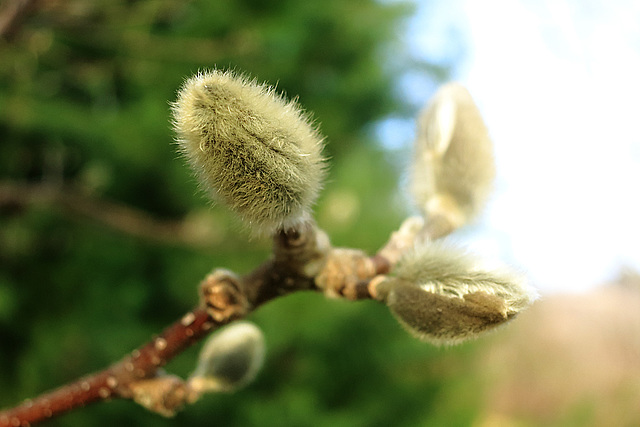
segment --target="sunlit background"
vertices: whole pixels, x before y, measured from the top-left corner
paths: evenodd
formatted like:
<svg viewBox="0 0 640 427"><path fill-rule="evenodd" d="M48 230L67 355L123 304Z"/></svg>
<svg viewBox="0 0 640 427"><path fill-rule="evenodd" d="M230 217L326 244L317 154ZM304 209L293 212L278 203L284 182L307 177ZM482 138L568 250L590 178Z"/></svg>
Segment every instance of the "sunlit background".
<svg viewBox="0 0 640 427"><path fill-rule="evenodd" d="M462 82L470 89L484 115L495 143L498 177L495 195L484 216L463 242L490 256L497 256L524 269L543 293L585 290L617 277L624 268L640 268L640 192L640 132L638 125L640 110L640 3L632 1L577 1L493 0L485 2L455 1L419 2L417 14L412 18L405 35L406 44L417 57L437 63L452 70L451 78ZM380 125L379 133L384 144L391 150L411 145L414 129L412 120L393 119ZM400 77L399 84L404 95L417 107L426 102L435 89L433 81L414 71Z"/></svg>

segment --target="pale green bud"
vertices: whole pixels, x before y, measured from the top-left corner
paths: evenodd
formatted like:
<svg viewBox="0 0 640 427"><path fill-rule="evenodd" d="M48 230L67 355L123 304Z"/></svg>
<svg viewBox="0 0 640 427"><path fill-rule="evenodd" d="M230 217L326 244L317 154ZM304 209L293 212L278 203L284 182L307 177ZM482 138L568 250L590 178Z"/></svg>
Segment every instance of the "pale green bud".
<svg viewBox="0 0 640 427"><path fill-rule="evenodd" d="M492 143L481 115L468 91L461 84L449 83L440 88L426 109L419 115L411 184L411 189L415 199L427 217L435 215L445 215L455 228L466 223L481 211L491 191L495 174Z"/></svg>
<svg viewBox="0 0 640 427"><path fill-rule="evenodd" d="M436 344L454 344L477 336L513 318L532 303L535 298L535 292L527 286L522 278L505 270L485 268L474 258L462 252L437 244L430 244L418 247L404 256L399 262L394 271L395 276L377 284L376 291L379 299L385 302L403 326L418 338Z"/></svg>
<svg viewBox="0 0 640 427"><path fill-rule="evenodd" d="M276 229L294 227L310 216L311 205L315 202L325 174L322 153L322 138L295 101L288 101L276 93L274 88L251 81L232 73L215 70L193 76L184 84L173 107L174 124L178 137L178 144L203 184L212 191L214 198L226 204L258 233L273 233Z"/></svg>
<svg viewBox="0 0 640 427"><path fill-rule="evenodd" d="M249 322L236 322L216 332L207 340L200 353L198 365L188 382L191 390L198 394L205 392L229 392L234 391L248 384L254 379L261 368L264 360L265 346L263 335L259 328Z"/></svg>

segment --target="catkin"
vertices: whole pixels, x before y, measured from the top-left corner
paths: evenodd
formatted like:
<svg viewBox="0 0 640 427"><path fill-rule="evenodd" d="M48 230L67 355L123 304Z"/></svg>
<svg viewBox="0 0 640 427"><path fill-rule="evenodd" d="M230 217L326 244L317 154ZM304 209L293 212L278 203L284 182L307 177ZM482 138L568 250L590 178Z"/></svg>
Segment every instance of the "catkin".
<svg viewBox="0 0 640 427"><path fill-rule="evenodd" d="M505 270L484 268L475 258L462 252L439 244L431 243L416 248L401 259L394 270L394 276L379 285L379 294L403 326L420 339L436 344L452 344L476 337L480 334L508 321L531 304L536 296L534 291L526 285L521 277Z"/></svg>
<svg viewBox="0 0 640 427"><path fill-rule="evenodd" d="M265 346L263 334L257 326L249 322L236 322L213 334L205 343L201 351L197 367L189 380L190 387L200 393L205 392L234 391L248 384L255 378L262 366L264 360Z"/></svg>
<svg viewBox="0 0 640 427"><path fill-rule="evenodd" d="M325 172L322 150L322 138L307 116L294 101L287 101L272 88L229 72L215 70L199 74L189 79L180 90L177 101L173 105L173 118L179 146L202 183L210 191L215 199L223 202L258 233L271 233L278 229L293 227L310 216L311 207L317 197Z"/></svg>
<svg viewBox="0 0 640 427"><path fill-rule="evenodd" d="M461 226L477 215L482 209L492 189L495 172L492 143L486 126L469 92L458 83L449 83L440 88L428 106L420 114L418 121L414 161L412 170L411 191L417 203L427 216L445 213L457 226Z"/></svg>

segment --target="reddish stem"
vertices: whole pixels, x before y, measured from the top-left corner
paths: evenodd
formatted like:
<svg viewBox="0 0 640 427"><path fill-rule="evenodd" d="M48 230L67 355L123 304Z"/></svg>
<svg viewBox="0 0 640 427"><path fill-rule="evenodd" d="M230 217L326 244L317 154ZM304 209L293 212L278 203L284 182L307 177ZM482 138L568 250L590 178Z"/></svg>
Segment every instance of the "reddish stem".
<svg viewBox="0 0 640 427"><path fill-rule="evenodd" d="M243 278L225 270L217 270L206 278L201 285L201 295L203 306L189 312L149 342L135 350L115 364L104 370L88 376L51 392L0 413L0 427L27 426L94 402L117 398L135 398L133 389L150 379L158 378L158 370L173 358L217 328L233 320L240 318L267 301L295 291L306 290L322 290L328 294L345 297L356 300L374 298L367 284L374 276L388 272L393 263L381 254L370 258L360 251L344 249L330 249L327 238L318 239L319 231L311 224L307 224L295 233L280 233L275 236L274 257ZM150 408L164 414L174 412L175 406L163 407L164 402L153 402ZM316 270L310 274L305 268L316 265ZM154 409L155 403L160 403L159 407ZM318 281L324 285L318 288Z"/></svg>
<svg viewBox="0 0 640 427"><path fill-rule="evenodd" d="M199 308L188 313L149 342L135 350L119 362L104 370L85 377L31 400L28 400L16 407L0 413L0 427L27 426L37 423L88 404L113 398L132 397L129 385L142 379L154 377L160 367L213 330L225 322L214 322L204 308Z"/></svg>
<svg viewBox="0 0 640 427"><path fill-rule="evenodd" d="M0 413L0 427L19 426L28 426L34 423L50 418L78 407L82 407L88 404L109 398L113 392L108 385L107 381L111 374L108 369L96 374L89 376L40 396L33 400L28 400L19 406L5 412Z"/></svg>

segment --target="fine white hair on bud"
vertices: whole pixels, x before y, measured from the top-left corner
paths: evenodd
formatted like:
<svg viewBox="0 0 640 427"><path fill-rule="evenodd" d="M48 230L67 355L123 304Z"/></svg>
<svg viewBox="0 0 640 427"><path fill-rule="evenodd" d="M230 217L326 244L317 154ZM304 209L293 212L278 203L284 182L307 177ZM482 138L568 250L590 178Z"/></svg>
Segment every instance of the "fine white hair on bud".
<svg viewBox="0 0 640 427"><path fill-rule="evenodd" d="M473 338L510 320L532 303L536 297L535 291L527 286L524 280L517 275L506 270L486 268L473 257L463 252L438 244L433 243L417 247L402 258L394 270L394 276L378 284L376 290L379 298L385 302L402 325L414 335L419 338L437 345L458 343Z"/></svg>
<svg viewBox="0 0 640 427"><path fill-rule="evenodd" d="M430 103L420 114L417 125L417 133L411 183L411 191L416 201L426 216L443 215L447 217L455 228L464 225L481 211L491 191L495 174L492 143L486 126L477 107L467 89L456 83L449 83L439 89Z"/></svg>
<svg viewBox="0 0 640 427"><path fill-rule="evenodd" d="M322 155L323 139L309 118L294 101L287 101L272 88L228 71L213 70L201 73L187 80L173 105L173 120L179 146L203 185L212 192L214 199L221 201L237 214L258 234L272 233L277 230L294 227L310 217L311 206L315 202L325 174L324 160Z"/></svg>
<svg viewBox="0 0 640 427"><path fill-rule="evenodd" d="M198 365L188 381L190 389L198 395L207 392L232 392L248 384L254 379L261 368L264 360L265 346L263 334L258 327L251 323L246 321L234 323L216 332L207 340L200 353Z"/></svg>

